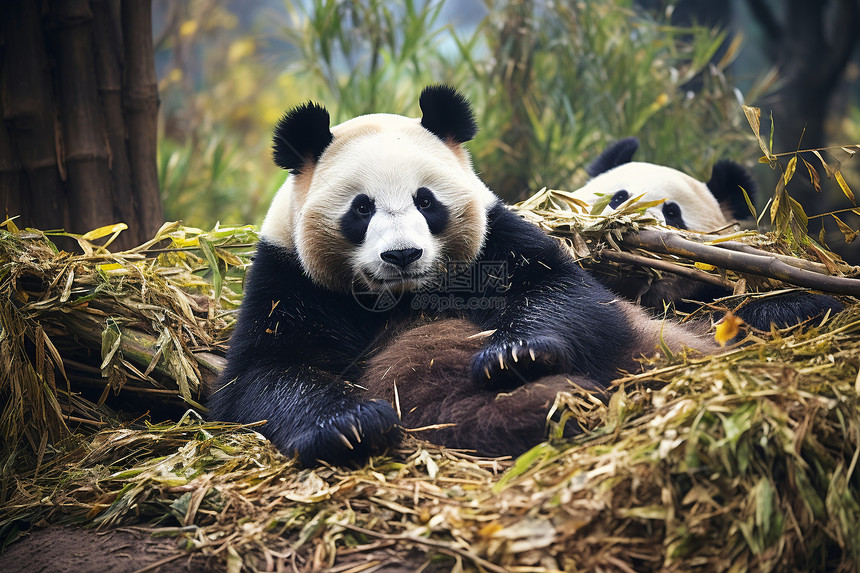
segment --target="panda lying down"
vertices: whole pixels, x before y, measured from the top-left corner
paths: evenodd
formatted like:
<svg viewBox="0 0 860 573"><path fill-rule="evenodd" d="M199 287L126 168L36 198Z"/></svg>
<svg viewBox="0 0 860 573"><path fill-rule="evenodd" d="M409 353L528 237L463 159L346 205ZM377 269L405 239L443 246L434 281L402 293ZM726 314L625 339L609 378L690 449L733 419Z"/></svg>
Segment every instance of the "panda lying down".
<svg viewBox="0 0 860 573"><path fill-rule="evenodd" d="M600 393L619 372L638 369L634 356L653 354L661 338L673 352L686 347L705 354L717 350L708 338L678 325L652 320L643 309L618 297L580 268L557 241L511 212L479 179L463 146L477 131L469 102L448 86L430 86L420 94L421 119L385 114L364 115L330 128L328 111L312 102L289 111L280 121L274 135L274 161L292 174L277 194L263 224L256 257L245 283L245 297L231 342L227 366L208 402L213 418L244 423L267 419L261 430L283 453L297 455L303 464L362 460L399 442L403 427L453 423L453 427L435 430L433 441L490 455L518 454L544 439L546 415L557 393L573 384ZM384 302L367 305L368 294ZM401 419L393 406L396 391Z"/></svg>

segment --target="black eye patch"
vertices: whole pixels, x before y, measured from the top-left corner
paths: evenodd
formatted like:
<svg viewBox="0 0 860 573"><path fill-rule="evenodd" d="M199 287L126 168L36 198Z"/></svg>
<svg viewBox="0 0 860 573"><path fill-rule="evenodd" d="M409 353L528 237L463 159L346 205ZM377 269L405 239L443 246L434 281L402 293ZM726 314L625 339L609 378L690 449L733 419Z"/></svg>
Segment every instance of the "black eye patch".
<svg viewBox="0 0 860 573"><path fill-rule="evenodd" d="M627 200L631 196L627 190L619 190L613 195L609 204L609 208L616 209Z"/></svg>
<svg viewBox="0 0 860 573"><path fill-rule="evenodd" d="M355 197L352 202L349 210L341 217L340 222L341 231L346 239L355 244L359 244L364 241L370 220L375 212L375 204L366 194L360 194Z"/></svg>
<svg viewBox="0 0 860 573"><path fill-rule="evenodd" d="M683 218L681 207L675 202L667 202L663 204L662 211L666 224L680 229L687 229L687 226Z"/></svg>
<svg viewBox="0 0 860 573"><path fill-rule="evenodd" d="M448 208L438 200L430 190L424 187L420 187L417 191L413 199L416 207L425 218L429 229L432 234L438 234L445 230L448 224L450 216Z"/></svg>

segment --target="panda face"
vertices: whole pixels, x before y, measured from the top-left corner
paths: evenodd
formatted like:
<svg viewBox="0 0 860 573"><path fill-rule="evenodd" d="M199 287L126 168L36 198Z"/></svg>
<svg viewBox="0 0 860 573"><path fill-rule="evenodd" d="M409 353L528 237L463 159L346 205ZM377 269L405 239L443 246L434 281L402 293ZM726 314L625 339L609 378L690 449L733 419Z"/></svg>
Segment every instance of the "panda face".
<svg viewBox="0 0 860 573"><path fill-rule="evenodd" d="M344 292L358 282L363 289L414 289L433 280L449 261L473 261L479 254L487 227L487 210L497 200L473 172L467 152L456 143L444 141L423 127L418 120L388 114L374 114L353 119L331 129L333 139L312 167L290 177L276 197L261 230L263 237L289 249L295 249L306 272L314 281L332 290Z"/></svg>
<svg viewBox="0 0 860 573"><path fill-rule="evenodd" d="M627 162L596 176L574 194L576 198L592 205L607 194L611 196L608 207L614 210L618 209L630 199L641 196L640 202L664 201L659 205L646 209L647 213L666 225L678 228L709 232L720 230L729 223L720 205L706 184L672 168L641 162Z"/></svg>

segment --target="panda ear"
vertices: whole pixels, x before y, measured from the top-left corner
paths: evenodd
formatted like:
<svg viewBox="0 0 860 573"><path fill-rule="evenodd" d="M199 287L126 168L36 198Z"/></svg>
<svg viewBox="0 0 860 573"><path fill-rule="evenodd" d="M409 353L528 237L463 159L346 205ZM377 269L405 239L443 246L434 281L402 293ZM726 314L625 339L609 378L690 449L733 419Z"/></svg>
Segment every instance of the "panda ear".
<svg viewBox="0 0 860 573"><path fill-rule="evenodd" d="M618 166L631 162L632 158L639 146L639 140L634 137L629 137L615 142L609 145L590 165L586 167L586 171L591 177L595 177Z"/></svg>
<svg viewBox="0 0 860 573"><path fill-rule="evenodd" d="M755 204L757 192L755 182L747 169L738 163L728 160L720 160L713 167L711 177L706 185L723 208L732 218L741 219L748 219L751 214L740 188L745 190L751 201Z"/></svg>
<svg viewBox="0 0 860 573"><path fill-rule="evenodd" d="M275 128L273 138L273 157L276 165L295 174L300 173L303 166L309 162L316 163L325 149L331 143L333 136L330 130L330 116L325 108L311 101L289 110L278 122Z"/></svg>
<svg viewBox="0 0 860 573"><path fill-rule="evenodd" d="M446 142L453 141L460 144L472 139L477 132L477 125L471 105L465 97L450 86L442 85L433 85L425 87L419 98L419 105L423 115L421 125L441 139Z"/></svg>

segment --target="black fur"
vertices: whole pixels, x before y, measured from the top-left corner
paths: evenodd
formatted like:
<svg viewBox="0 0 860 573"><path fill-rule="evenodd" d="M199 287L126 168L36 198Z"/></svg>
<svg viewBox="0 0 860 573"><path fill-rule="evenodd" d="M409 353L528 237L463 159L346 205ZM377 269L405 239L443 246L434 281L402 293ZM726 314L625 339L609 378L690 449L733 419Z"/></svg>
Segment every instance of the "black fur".
<svg viewBox="0 0 860 573"><path fill-rule="evenodd" d="M688 229L687 225L684 219L681 207L676 203L672 201L665 201L662 207L662 213L667 225L680 229Z"/></svg>
<svg viewBox="0 0 860 573"><path fill-rule="evenodd" d="M735 314L739 317L748 325L758 330L769 331L772 323L778 328L784 328L796 325L799 321L822 317L828 310L832 315L844 310L844 305L834 297L800 291L796 291L774 296L755 299L751 299L736 309Z"/></svg>
<svg viewBox="0 0 860 573"><path fill-rule="evenodd" d="M448 208L444 204L437 200L434 194L428 189L423 187L418 189L414 199L414 203L424 217L427 222L428 227L432 234L438 234L442 232L447 228L450 216Z"/></svg>
<svg viewBox="0 0 860 573"><path fill-rule="evenodd" d="M504 289L491 282L457 294L465 299L461 309L480 308L472 300L500 296L501 308L442 312L420 304L429 297L449 297L446 289L408 294L384 313L369 311L349 294L332 293L313 283L303 271L296 255L262 240L246 282L244 300L228 356L228 363L209 405L215 419L243 422L268 419L260 431L285 453L296 453L304 465L312 464L318 459L336 463L360 460L398 442L401 434L396 414L387 402L365 400L347 381L358 381L368 352L386 338L391 326L413 321L418 315L463 316L485 330L496 329L484 348L471 362L472 382L490 388L512 388L550 373L579 373L603 385L613 378L618 368L626 366L632 335L622 310L612 302L615 297L575 264L558 242L499 203L489 211L489 228L482 254L476 265L489 264L502 269ZM513 362L513 350L519 350L519 361ZM532 361L528 349L536 351ZM500 353L506 366L499 365Z"/></svg>
<svg viewBox="0 0 860 573"><path fill-rule="evenodd" d="M280 119L275 127L273 139L273 157L276 165L295 174L300 173L303 166L309 162L315 163L333 139L330 129L330 119L329 114L325 108L312 102L308 102L291 110Z"/></svg>
<svg viewBox="0 0 860 573"><path fill-rule="evenodd" d="M459 144L471 140L477 134L477 125L471 105L465 97L450 86L440 85L434 85L424 88L419 99L419 105L423 115L421 122L422 126L444 141L452 141Z"/></svg>
<svg viewBox="0 0 860 573"><path fill-rule="evenodd" d="M340 223L341 232L347 239L354 244L359 244L364 241L370 220L375 212L375 204L366 194L360 194L354 198L350 208L341 218Z"/></svg>
<svg viewBox="0 0 860 573"><path fill-rule="evenodd" d="M594 177L610 170L617 166L631 162L633 156L637 150L639 145L639 140L634 137L624 138L609 145L586 169L589 176Z"/></svg>
<svg viewBox="0 0 860 573"><path fill-rule="evenodd" d="M713 165L711 179L707 182L707 186L719 203L737 219L748 219L752 215L740 189L744 189L753 203L756 197L756 186L749 171L739 164L729 160L721 160Z"/></svg>

